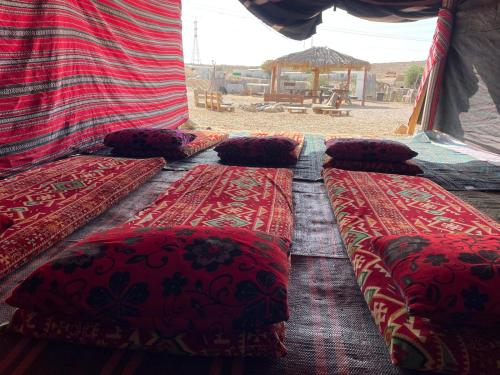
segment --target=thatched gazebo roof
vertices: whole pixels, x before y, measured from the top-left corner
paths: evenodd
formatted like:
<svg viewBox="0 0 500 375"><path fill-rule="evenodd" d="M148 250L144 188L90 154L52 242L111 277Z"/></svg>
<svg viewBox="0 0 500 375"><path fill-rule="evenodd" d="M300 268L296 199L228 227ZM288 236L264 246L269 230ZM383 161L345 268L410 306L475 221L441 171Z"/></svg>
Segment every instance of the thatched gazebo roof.
<svg viewBox="0 0 500 375"><path fill-rule="evenodd" d="M320 72L329 72L335 70L345 70L349 69L354 70L358 70L369 69L371 63L338 52L327 47L312 47L312 48L280 57L271 62L271 66L277 66L301 70L317 70Z"/></svg>
<svg viewBox="0 0 500 375"><path fill-rule="evenodd" d="M335 70L347 70L348 74L346 87L344 95L348 97L352 70L364 70L363 94L362 105L365 103L366 72L370 69L370 63L338 52L327 47L313 47L303 51L290 54L268 62L265 65L272 68L271 83L271 93L277 92L279 85L279 78L281 74L281 69L286 68L303 71L311 70L313 74L312 92L317 93L319 91L319 79L320 73L328 73ZM317 98L313 99L314 104Z"/></svg>

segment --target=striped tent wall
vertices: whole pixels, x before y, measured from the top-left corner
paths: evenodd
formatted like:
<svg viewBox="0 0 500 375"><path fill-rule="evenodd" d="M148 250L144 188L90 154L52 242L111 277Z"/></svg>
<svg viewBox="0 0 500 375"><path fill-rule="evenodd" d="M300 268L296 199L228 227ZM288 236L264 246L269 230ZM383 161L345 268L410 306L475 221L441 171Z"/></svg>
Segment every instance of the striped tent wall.
<svg viewBox="0 0 500 375"><path fill-rule="evenodd" d="M188 119L181 30L181 0L0 0L0 178L29 167L73 153L98 147L107 133L120 129L134 127L176 128Z"/></svg>

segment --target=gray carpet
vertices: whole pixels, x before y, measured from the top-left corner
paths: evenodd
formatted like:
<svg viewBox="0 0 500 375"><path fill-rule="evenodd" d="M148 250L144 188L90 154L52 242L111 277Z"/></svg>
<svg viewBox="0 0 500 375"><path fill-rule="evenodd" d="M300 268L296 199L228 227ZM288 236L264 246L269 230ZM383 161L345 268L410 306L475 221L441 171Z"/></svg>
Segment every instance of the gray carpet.
<svg viewBox="0 0 500 375"><path fill-rule="evenodd" d="M324 184L298 181L294 181L293 186L295 217L295 229L291 253L295 255L319 257L340 258L345 258L347 257L337 224L328 200Z"/></svg>
<svg viewBox="0 0 500 375"><path fill-rule="evenodd" d="M424 171L424 177L428 178L449 191L500 191L500 166L477 160L454 164L446 163L436 163L420 160L414 160L421 166Z"/></svg>

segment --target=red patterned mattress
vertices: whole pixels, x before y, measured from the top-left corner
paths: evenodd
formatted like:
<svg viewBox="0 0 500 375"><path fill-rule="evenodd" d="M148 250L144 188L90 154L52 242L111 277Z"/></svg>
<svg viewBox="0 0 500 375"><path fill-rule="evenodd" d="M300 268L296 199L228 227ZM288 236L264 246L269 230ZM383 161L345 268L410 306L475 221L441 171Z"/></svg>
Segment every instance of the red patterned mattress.
<svg viewBox="0 0 500 375"><path fill-rule="evenodd" d="M304 145L305 138L303 133L284 132L276 133L256 132L249 134L252 136L281 136L289 138L295 140L298 144L298 145L295 150L295 153L297 157L297 160L300 156L300 154Z"/></svg>
<svg viewBox="0 0 500 375"><path fill-rule="evenodd" d="M283 357L286 353L286 349L283 343L285 328L283 321L267 327L249 331L218 332L218 331L200 333L191 331L171 336L160 335L155 331L143 331L131 328L114 326L110 327L93 322L80 322L68 321L54 317L45 317L39 314L27 312L19 309L14 315L9 325L9 330L23 335L12 341L23 340L28 341L27 337L38 339L48 339L92 346L126 349L139 349L154 352L166 352L170 354L181 355L240 357ZM4 349L5 343L0 340L0 350ZM15 351L11 350L8 355L14 355ZM0 358L0 369L3 363Z"/></svg>
<svg viewBox="0 0 500 375"><path fill-rule="evenodd" d="M2 181L0 187L0 213L8 214L14 221L14 225L0 233L0 279L62 239L104 211L117 201L135 189L155 174L164 166L163 158L139 159L132 159L90 156L76 156L48 164L22 173Z"/></svg>
<svg viewBox="0 0 500 375"><path fill-rule="evenodd" d="M280 168L258 168L212 165L199 165L193 169L183 178L175 183L147 209L139 213L128 225L134 227L153 226L176 226L181 225L227 227L241 228L263 232L280 237L290 243L292 239L293 221L292 180L293 172L288 169Z"/></svg>
<svg viewBox="0 0 500 375"><path fill-rule="evenodd" d="M195 139L182 148L183 157L188 157L216 145L224 140L228 138L228 134L224 133L217 132L211 131L188 131L188 132L196 135Z"/></svg>
<svg viewBox="0 0 500 375"><path fill-rule="evenodd" d="M433 326L424 318L408 315L403 299L379 257L370 251L371 238L381 235L427 233L466 233L478 235L500 234L500 227L497 223L427 179L415 177L365 172L356 172L329 168L322 171L328 194L360 286L366 301L389 349L392 362L400 367L430 371L484 374L500 373L500 335L491 330L467 328L456 329Z"/></svg>

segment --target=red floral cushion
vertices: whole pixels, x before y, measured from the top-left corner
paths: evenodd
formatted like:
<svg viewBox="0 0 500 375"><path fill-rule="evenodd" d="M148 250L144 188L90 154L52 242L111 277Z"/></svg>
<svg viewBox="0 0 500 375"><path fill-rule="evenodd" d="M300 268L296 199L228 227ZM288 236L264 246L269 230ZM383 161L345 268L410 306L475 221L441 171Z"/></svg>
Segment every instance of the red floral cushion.
<svg viewBox="0 0 500 375"><path fill-rule="evenodd" d="M177 151L180 147L184 146L195 139L196 135L178 130L164 129L134 128L132 129L126 129L114 132L107 135L104 140L104 144L109 147L113 147L113 154L119 156L142 157L165 156L172 150Z"/></svg>
<svg viewBox="0 0 500 375"><path fill-rule="evenodd" d="M343 138L333 139L326 142L326 154L338 160L378 161L391 162L399 162L408 160L418 155L418 153L414 151L407 146L399 142L389 140L369 139Z"/></svg>
<svg viewBox="0 0 500 375"><path fill-rule="evenodd" d="M240 229L224 229L208 227L186 227L167 228L143 228L135 230L119 228L90 237L64 252L61 256L40 267L15 289L7 303L26 310L62 318L99 322L105 324L118 324L129 328L156 330L166 335L172 335L187 331L207 332L216 328L227 331L255 329L288 319L287 289L289 268L288 247L285 242L269 235Z"/></svg>
<svg viewBox="0 0 500 375"><path fill-rule="evenodd" d="M281 136L263 136L261 137L239 137L231 138L222 142L217 146L214 149L218 154L222 162L226 164L251 166L255 165L264 166L283 166L292 165L297 162L297 155L294 151L299 143L289 138Z"/></svg>
<svg viewBox="0 0 500 375"><path fill-rule="evenodd" d="M13 219L9 216L5 214L0 214L0 232L5 230L13 225Z"/></svg>
<svg viewBox="0 0 500 375"><path fill-rule="evenodd" d="M168 161L180 160L186 157L185 152L184 154L183 145L178 148L163 149L161 152L156 149L146 149L148 148L141 149L129 148L119 146L121 147L115 147L111 150L111 154L118 157L139 158L144 158L161 156Z"/></svg>
<svg viewBox="0 0 500 375"><path fill-rule="evenodd" d="M364 161L352 160L339 160L331 158L322 166L325 168L334 168L355 171L362 171L394 174L407 175L416 175L425 173L420 167L411 161L395 162Z"/></svg>
<svg viewBox="0 0 500 375"><path fill-rule="evenodd" d="M436 321L481 324L490 324L498 321L500 310L500 235L476 236L462 234L424 235L424 234L409 236L385 236L377 238L373 241L373 249L382 259L405 299L409 314L424 316Z"/></svg>

